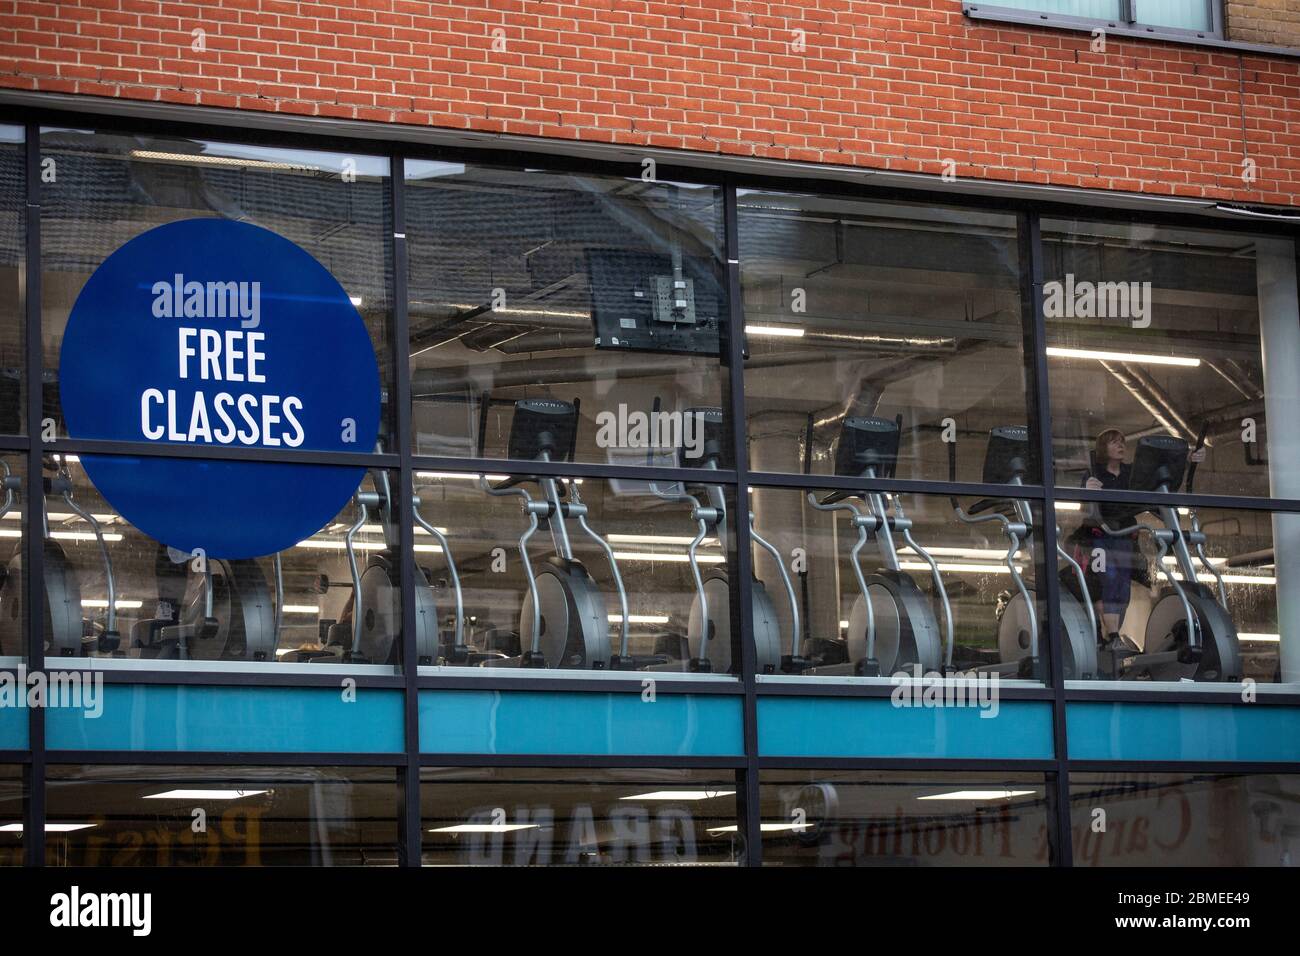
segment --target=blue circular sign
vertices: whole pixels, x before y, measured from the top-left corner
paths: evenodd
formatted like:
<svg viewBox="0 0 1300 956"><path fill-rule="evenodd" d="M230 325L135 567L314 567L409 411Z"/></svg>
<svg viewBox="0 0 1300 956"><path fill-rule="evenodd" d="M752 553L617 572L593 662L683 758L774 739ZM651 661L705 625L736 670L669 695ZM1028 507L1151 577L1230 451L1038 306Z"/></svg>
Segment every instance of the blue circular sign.
<svg viewBox="0 0 1300 956"><path fill-rule="evenodd" d="M70 438L210 447L353 452L372 452L379 428L380 384L373 346L359 312L337 280L305 250L274 232L246 223L209 218L167 223L134 238L110 255L88 280L69 315L60 358L60 393ZM105 499L136 527L168 546L217 558L250 558L282 551L317 532L344 507L364 476L365 468L286 463L82 455L84 470Z"/></svg>

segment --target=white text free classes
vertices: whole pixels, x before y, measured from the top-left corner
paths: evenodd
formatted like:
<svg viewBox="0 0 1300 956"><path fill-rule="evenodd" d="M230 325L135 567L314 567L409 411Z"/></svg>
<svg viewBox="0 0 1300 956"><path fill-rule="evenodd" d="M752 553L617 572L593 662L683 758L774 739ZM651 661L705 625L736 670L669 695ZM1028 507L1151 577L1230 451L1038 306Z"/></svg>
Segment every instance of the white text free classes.
<svg viewBox="0 0 1300 956"><path fill-rule="evenodd" d="M141 433L150 440L211 443L298 447L304 442L304 431L295 413L303 409L299 397L219 391L209 399L202 390L194 393L186 416L180 406L182 400L175 389L148 388L140 394ZM266 333L231 329L223 331L182 327L178 329L179 378L187 381L197 366L199 380L265 384L266 377L258 369L266 355L261 349Z"/></svg>

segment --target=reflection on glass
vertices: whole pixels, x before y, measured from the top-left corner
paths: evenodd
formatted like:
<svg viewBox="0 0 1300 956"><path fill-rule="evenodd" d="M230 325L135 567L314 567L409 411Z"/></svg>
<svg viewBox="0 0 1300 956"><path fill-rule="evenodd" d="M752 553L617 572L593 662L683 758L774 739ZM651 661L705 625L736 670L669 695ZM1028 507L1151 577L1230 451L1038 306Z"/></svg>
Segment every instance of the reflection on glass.
<svg viewBox="0 0 1300 956"><path fill-rule="evenodd" d="M1062 573L1062 600L1078 606L1093 605L1098 645L1096 679L1194 683L1207 687L1249 679L1262 683L1289 680L1300 650L1293 647L1297 630L1283 623L1280 582L1289 580L1290 566L1278 564L1275 530L1289 528L1296 516L1248 510L1176 507L1152 498L1148 504L1056 502L1062 545L1085 570L1084 580ZM1174 438L1141 439L1133 464L1134 486L1159 494L1161 488L1177 485L1195 466L1187 464L1187 444Z"/></svg>
<svg viewBox="0 0 1300 956"><path fill-rule="evenodd" d="M1300 862L1300 775L1272 774L1145 773L1114 771L1103 773L1070 773L1070 792L1074 865L1080 867L1146 866L1213 867L1238 866L1293 866ZM1107 824L1103 832L1094 826L1098 809L1104 810Z"/></svg>
<svg viewBox="0 0 1300 956"><path fill-rule="evenodd" d="M576 461L630 463L615 449L632 447L631 463L644 463L648 449L672 445L653 439L666 429L679 431L687 408L719 405L726 387L719 370L720 328L727 315L719 248L720 192L713 187L432 162L407 162L406 216L410 265L410 354L413 401L414 449L417 455L503 457L512 453L514 402L525 398L569 401L578 411L570 455Z"/></svg>
<svg viewBox="0 0 1300 956"><path fill-rule="evenodd" d="M1057 484L1083 487L1092 479L1107 488L1126 488L1126 473L1107 475L1111 452L1107 440L1117 431L1131 448L1144 436L1163 436L1185 440L1204 452L1197 491L1214 494L1270 495L1269 450L1279 437L1289 443L1292 429L1284 426L1298 346L1289 330L1296 324L1294 243L1288 240L1145 225L1044 220L1043 229L1048 365ZM1290 496L1286 488L1272 488L1276 497Z"/></svg>
<svg viewBox="0 0 1300 956"><path fill-rule="evenodd" d="M25 795L23 768L15 765L0 765L0 866L20 866L24 863L23 846Z"/></svg>
<svg viewBox="0 0 1300 956"><path fill-rule="evenodd" d="M762 471L825 472L833 466L830 449L843 421L851 417L901 418L903 440L892 468L900 478L947 478L946 442L958 436L985 436L991 427L1027 422L1019 266L1014 216L993 213L742 190L739 199L739 235L748 355L745 382L751 468ZM1036 461L1030 461L1028 484L1039 481ZM973 471L963 461L960 479L973 480Z"/></svg>
<svg viewBox="0 0 1300 956"><path fill-rule="evenodd" d="M25 464L17 454L0 457L0 567L4 569L0 581L0 666L14 666L27 659L27 617L25 611L25 596L21 583L22 577L24 530L19 503L21 498ZM61 605L58 601L59 584L66 579L66 567L60 538L46 539L46 575L53 585L55 604L51 605L47 595L46 614L46 635L51 631L51 615L58 616Z"/></svg>
<svg viewBox="0 0 1300 956"><path fill-rule="evenodd" d="M1068 16L1105 19L1117 19L1120 15L1120 0L999 0L999 6L1023 9Z"/></svg>
<svg viewBox="0 0 1300 956"><path fill-rule="evenodd" d="M418 506L416 545L417 608L430 607L429 618L442 622L434 660L420 662L468 668L607 671L663 671L723 675L739 672L740 655L731 624L727 495L721 486L629 480L421 471L414 476ZM553 415L561 403L548 402L515 414ZM543 453L557 434L554 421L542 429L538 449ZM712 622L706 639L701 620Z"/></svg>
<svg viewBox="0 0 1300 956"><path fill-rule="evenodd" d="M1214 2L1190 2L1186 0L1143 0L1132 8L1127 7L1119 0L998 0L996 6L1057 15L1061 17L1082 18L1110 21L1112 26L1118 23L1127 24L1130 9L1138 24L1144 26L1159 26L1202 33L1213 31L1214 25L1211 10Z"/></svg>
<svg viewBox="0 0 1300 956"><path fill-rule="evenodd" d="M939 772L787 771L761 772L760 805L764 866L1043 866L1049 863L1049 818L1045 780L1042 775Z"/></svg>
<svg viewBox="0 0 1300 956"><path fill-rule="evenodd" d="M0 125L0 433L23 434L26 430L21 401L25 367L23 299L19 268L25 257L25 220L26 196L24 150L24 133L21 127Z"/></svg>
<svg viewBox="0 0 1300 956"><path fill-rule="evenodd" d="M49 767L47 782L46 864L60 866L328 866L397 865L396 774L388 768L280 767L156 767L79 765ZM201 814L205 827L193 826Z"/></svg>
<svg viewBox="0 0 1300 956"><path fill-rule="evenodd" d="M46 459L46 490L42 502L45 527L46 655L73 660L90 656L112 666L159 666L207 669L266 665L270 663L376 665L390 672L401 660L397 516L391 502L394 483L383 470L368 473L350 504L326 527L281 553L259 558L226 559L176 551L133 527L107 504L88 480L76 456L49 455ZM21 562L15 556L0 594L0 650L11 655L21 646ZM0 535L17 536L31 497L21 490L0 522Z"/></svg>
<svg viewBox="0 0 1300 956"><path fill-rule="evenodd" d="M110 255L135 236L163 223L199 217L218 217L253 223L295 242L320 262L342 284L361 316L373 342L384 393L391 392L393 367L390 323L391 221L387 197L388 160L382 157L260 147L168 137L135 136L64 129L44 129L41 136L42 159L53 163L56 175L41 185L42 220L41 233L44 359L46 370L46 414L55 420L60 437L66 434L60 407L57 373L62 337L70 310L88 277ZM381 416L381 432L391 435L391 408Z"/></svg>
<svg viewBox="0 0 1300 956"><path fill-rule="evenodd" d="M645 769L490 769L424 768L421 772L421 807L424 865L515 866L574 865L735 865L742 858L743 838L738 834L736 782L729 771Z"/></svg>

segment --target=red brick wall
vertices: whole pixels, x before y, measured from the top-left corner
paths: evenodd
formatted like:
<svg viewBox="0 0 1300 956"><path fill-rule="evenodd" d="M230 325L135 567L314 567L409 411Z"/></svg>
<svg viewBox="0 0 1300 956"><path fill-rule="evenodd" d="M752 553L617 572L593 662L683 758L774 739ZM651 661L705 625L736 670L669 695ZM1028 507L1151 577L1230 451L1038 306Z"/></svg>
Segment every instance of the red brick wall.
<svg viewBox="0 0 1300 956"><path fill-rule="evenodd" d="M11 87L742 154L938 174L949 159L960 176L1300 205L1300 61L1141 41L1110 39L1104 52L1090 52L1087 34L970 23L961 14L959 0L806 0L798 5L731 0L535 2L531 0L463 0L451 4L404 0L209 0L187 3L147 0L10 1L0 5L0 85ZM1243 156L1254 161L1258 178L1242 182ZM205 30L205 50L191 50L195 29ZM807 49L794 50L795 30L803 30ZM493 49L494 29L504 38L505 51Z"/></svg>

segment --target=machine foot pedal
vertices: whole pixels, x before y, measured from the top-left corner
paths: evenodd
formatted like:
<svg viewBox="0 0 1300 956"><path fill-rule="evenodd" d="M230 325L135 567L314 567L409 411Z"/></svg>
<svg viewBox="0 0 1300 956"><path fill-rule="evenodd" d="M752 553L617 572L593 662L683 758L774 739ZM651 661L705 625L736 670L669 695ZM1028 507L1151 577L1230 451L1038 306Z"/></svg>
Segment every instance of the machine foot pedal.
<svg viewBox="0 0 1300 956"><path fill-rule="evenodd" d="M813 662L804 656L784 655L781 658L780 669L781 673L790 674L799 674L803 673L813 666Z"/></svg>
<svg viewBox="0 0 1300 956"><path fill-rule="evenodd" d="M875 659L866 659L859 662L856 668L858 676L863 676L876 677L881 676L882 670L879 661Z"/></svg>

